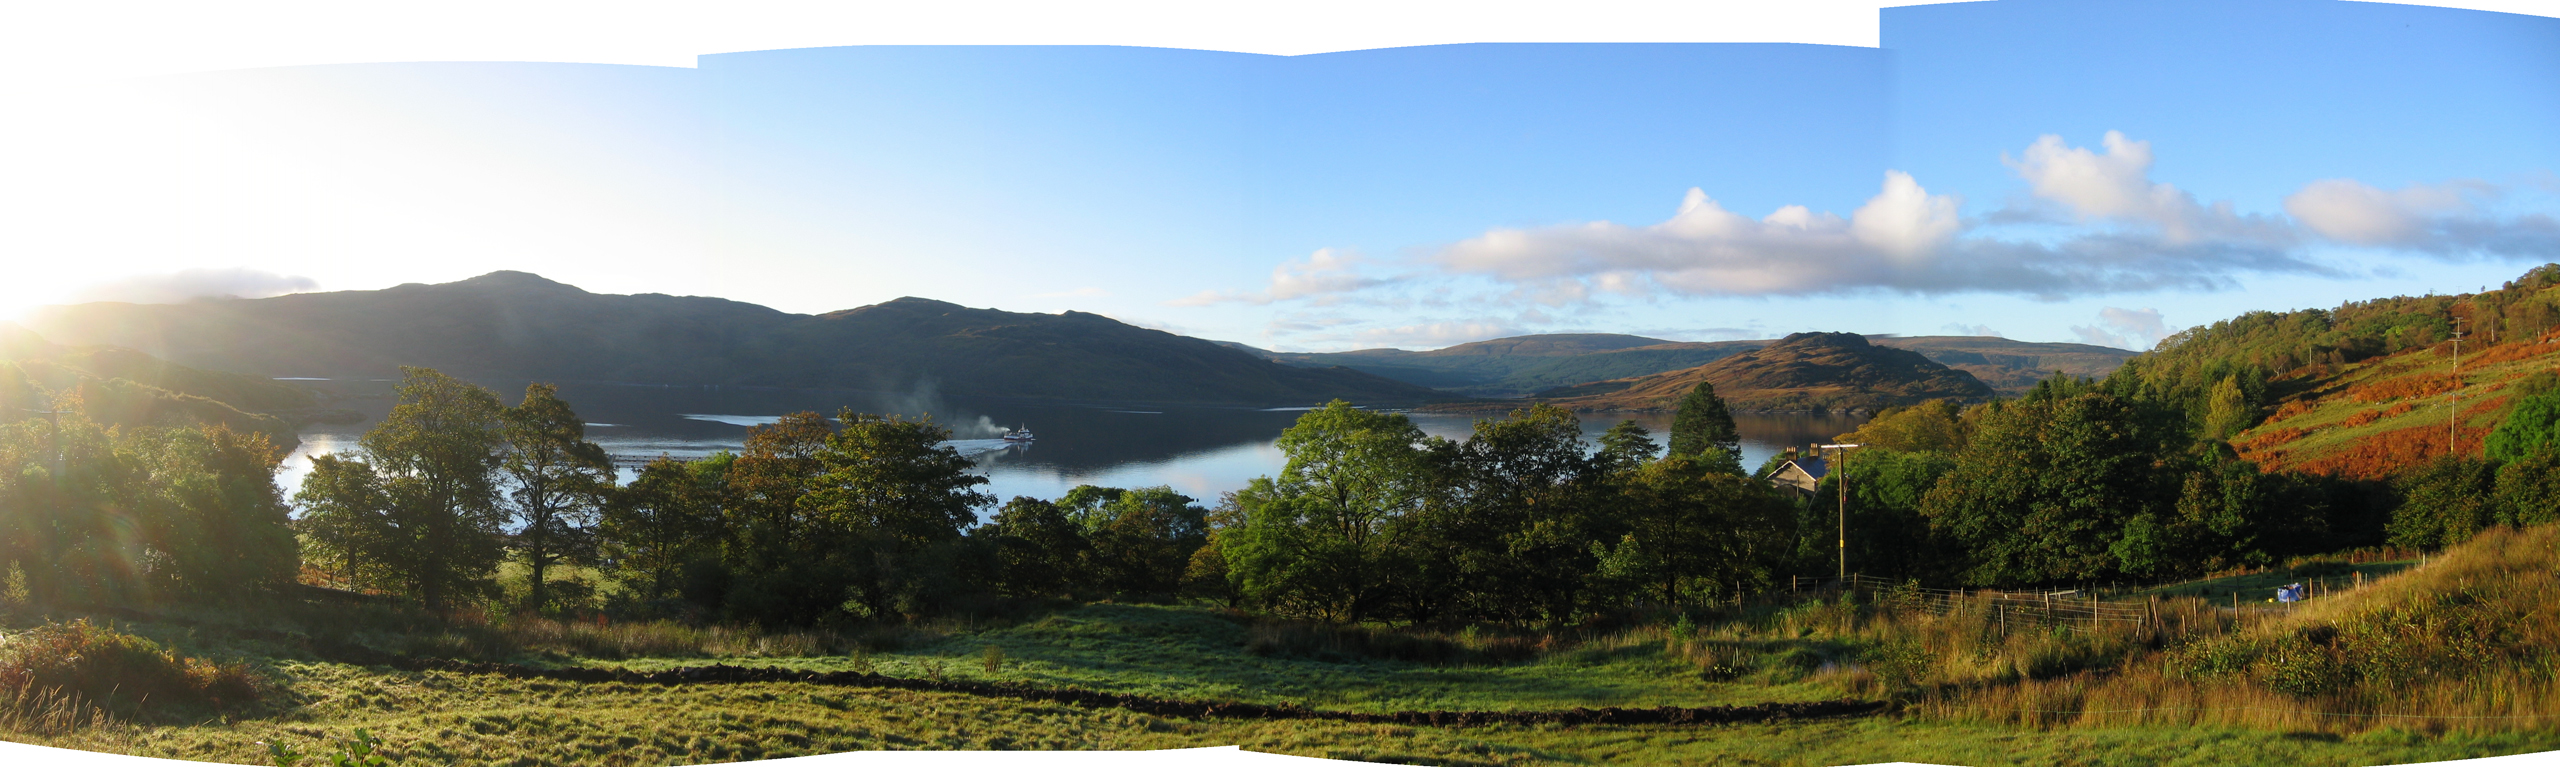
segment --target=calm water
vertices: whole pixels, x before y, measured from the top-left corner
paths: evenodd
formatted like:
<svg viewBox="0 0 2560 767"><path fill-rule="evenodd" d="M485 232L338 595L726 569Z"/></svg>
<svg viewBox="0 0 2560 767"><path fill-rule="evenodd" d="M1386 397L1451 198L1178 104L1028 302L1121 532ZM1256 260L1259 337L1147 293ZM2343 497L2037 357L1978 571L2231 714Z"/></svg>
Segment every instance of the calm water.
<svg viewBox="0 0 2560 767"><path fill-rule="evenodd" d="M749 426L768 423L784 413L811 410L832 415L842 408L930 417L954 430L953 447L974 459L991 484L981 488L1000 499L1021 496L1055 499L1079 484L1130 487L1164 485L1209 503L1256 477L1276 474L1286 460L1272 443L1305 410L1220 407L1137 406L933 397L929 392L897 395L870 392L563 384L559 393L589 424L588 437L614 454L627 480L637 464L663 454L686 460L741 447ZM312 455L355 450L357 439L391 408L391 381L331 381L303 383L352 397L335 405L364 412L366 422L348 425L317 424L301 432L302 445L285 460L278 480L289 494L298 487ZM1788 446L1826 440L1855 428L1865 417L1791 414L1737 416L1747 468ZM1666 442L1669 414L1593 414L1581 424L1591 443L1617 421L1632 418ZM1467 437L1477 416L1418 414L1410 415L1425 433L1457 440ZM1027 426L1039 436L1032 444L1008 444L996 437L1013 426ZM511 405L521 397L522 385L485 381Z"/></svg>

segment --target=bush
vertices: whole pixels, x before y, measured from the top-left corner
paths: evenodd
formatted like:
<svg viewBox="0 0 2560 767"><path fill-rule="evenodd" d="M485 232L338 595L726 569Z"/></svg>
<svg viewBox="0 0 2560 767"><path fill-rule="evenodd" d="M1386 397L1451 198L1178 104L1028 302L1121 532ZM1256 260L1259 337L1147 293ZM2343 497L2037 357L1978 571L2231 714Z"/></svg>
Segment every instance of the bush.
<svg viewBox="0 0 2560 767"><path fill-rule="evenodd" d="M68 624L52 624L8 635L0 644L0 691L10 691L22 702L45 696L74 695L111 710L130 714L139 712L146 703L156 706L209 706L219 709L248 705L257 699L261 687L245 666L182 656L151 641L82 619Z"/></svg>

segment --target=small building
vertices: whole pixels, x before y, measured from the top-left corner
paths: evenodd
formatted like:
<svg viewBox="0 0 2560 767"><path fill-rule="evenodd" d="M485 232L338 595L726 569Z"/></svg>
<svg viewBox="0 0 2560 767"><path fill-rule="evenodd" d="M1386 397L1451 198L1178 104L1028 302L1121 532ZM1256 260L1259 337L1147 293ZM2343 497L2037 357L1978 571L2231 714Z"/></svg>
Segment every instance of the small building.
<svg viewBox="0 0 2560 767"><path fill-rule="evenodd" d="M1816 456L1799 456L1786 459L1765 478L1773 483L1800 496L1809 497L1817 492L1819 483L1828 468L1824 457Z"/></svg>

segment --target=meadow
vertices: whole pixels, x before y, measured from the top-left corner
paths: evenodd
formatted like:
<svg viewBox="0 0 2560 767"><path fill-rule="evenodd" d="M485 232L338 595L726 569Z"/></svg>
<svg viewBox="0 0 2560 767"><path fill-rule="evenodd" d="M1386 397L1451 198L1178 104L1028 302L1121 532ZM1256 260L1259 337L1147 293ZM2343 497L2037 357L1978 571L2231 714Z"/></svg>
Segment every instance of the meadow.
<svg viewBox="0 0 2560 767"><path fill-rule="evenodd" d="M2391 764L2560 749L2553 648L2560 647L2560 527L2492 530L2419 566L2396 564L2354 587L2290 608L2235 612L2204 597L2167 598L2155 620L2000 623L1957 599L1932 603L1888 590L1779 598L1637 624L1560 634L1325 626L1264 620L1206 605L1086 604L989 624L946 623L867 633L783 632L523 618L447 623L382 607L304 607L251 617L214 611L80 616L14 608L7 618L9 668L46 668L23 641L86 617L91 639L133 649L136 669L160 657L214 685L247 678L260 688L256 700L53 700L59 716L6 719L13 740L110 752L250 764L266 763L265 741L313 747L367 729L405 764L695 764L874 749L1139 749L1239 745L1252 750L1368 761L1441 764L1652 763L1843 764L1901 760L1949 764ZM1852 698L1891 701L1892 712L1870 717L1696 726L1510 725L1433 728L1299 720L1190 719L974 695L790 683L681 684L575 683L349 664L324 658L333 641L411 655L495 660L529 666L663 669L716 663L1012 682L1187 699L1300 704L1324 710L1548 710L1578 707L1707 706Z"/></svg>

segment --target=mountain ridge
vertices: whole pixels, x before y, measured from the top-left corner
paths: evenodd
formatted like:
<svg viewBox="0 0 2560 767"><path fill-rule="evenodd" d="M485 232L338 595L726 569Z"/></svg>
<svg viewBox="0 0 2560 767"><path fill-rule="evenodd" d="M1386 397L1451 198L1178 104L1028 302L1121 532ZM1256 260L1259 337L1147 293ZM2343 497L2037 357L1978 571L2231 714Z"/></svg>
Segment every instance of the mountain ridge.
<svg viewBox="0 0 2560 767"><path fill-rule="evenodd" d="M1138 327L1090 313L1023 314L912 297L814 315L799 315L726 299L692 296L598 294L525 272L500 271L452 283L173 304L87 304L39 308L28 323L50 338L134 348L182 364L268 377L393 377L400 366L430 366L466 378L517 378L687 385L739 385L903 391L927 384L952 395L1234 404L1310 404L1338 398L1385 405L1450 400L1452 395L1350 369L1290 367L1212 342Z"/></svg>

